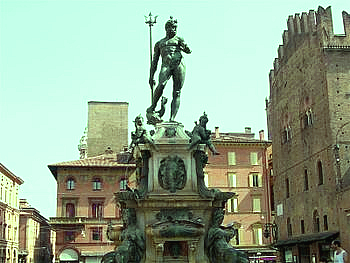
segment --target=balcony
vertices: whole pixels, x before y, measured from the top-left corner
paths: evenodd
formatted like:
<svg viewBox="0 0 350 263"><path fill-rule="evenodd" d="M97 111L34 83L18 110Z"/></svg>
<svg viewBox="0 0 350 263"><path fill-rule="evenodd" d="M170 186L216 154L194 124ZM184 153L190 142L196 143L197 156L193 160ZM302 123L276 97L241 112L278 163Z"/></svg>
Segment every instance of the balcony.
<svg viewBox="0 0 350 263"><path fill-rule="evenodd" d="M102 218L82 217L50 217L49 224L54 227L57 226L83 226L89 224L93 225L100 224L106 224L106 225L110 223L115 224L122 224L122 221L120 220L108 218Z"/></svg>

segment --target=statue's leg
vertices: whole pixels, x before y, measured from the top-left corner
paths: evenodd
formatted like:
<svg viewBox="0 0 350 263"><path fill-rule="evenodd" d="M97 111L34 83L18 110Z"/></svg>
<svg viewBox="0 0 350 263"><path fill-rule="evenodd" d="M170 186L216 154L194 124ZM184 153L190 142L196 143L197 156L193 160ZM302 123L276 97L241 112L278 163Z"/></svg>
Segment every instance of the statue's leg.
<svg viewBox="0 0 350 263"><path fill-rule="evenodd" d="M185 74L186 68L182 61L179 66L175 70L173 76L173 99L171 105L171 110L170 121L174 121L175 118L179 109L180 103L180 95L185 79Z"/></svg>
<svg viewBox="0 0 350 263"><path fill-rule="evenodd" d="M156 107L158 102L162 95L167 82L170 78L171 76L169 68L163 66L160 71L159 75L159 79L158 84L154 92L153 97L153 102L150 108L148 108L152 111L154 111Z"/></svg>

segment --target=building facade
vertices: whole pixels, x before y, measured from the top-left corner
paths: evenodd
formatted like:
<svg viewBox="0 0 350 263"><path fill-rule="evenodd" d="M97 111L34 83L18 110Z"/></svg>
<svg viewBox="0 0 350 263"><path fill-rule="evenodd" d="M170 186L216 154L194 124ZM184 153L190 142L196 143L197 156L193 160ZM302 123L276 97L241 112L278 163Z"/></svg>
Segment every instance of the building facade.
<svg viewBox="0 0 350 263"><path fill-rule="evenodd" d="M75 161L70 161L49 165L49 168L57 182L57 204L56 217L50 218L50 224L56 231L56 262L64 263L66 262L75 263L99 263L103 255L115 249L114 243L109 240L106 235L109 223L114 227L122 228L121 212L114 197L114 193L120 190L126 190L127 182L127 178L131 176L135 169L135 164L121 164L117 162L115 154L106 154L101 156L93 157Z"/></svg>
<svg viewBox="0 0 350 263"><path fill-rule="evenodd" d="M46 263L53 262L54 253L55 237L55 232L51 230L51 226L49 224L47 219L41 215L39 211L34 208L30 206L26 199L20 199L20 207L19 230L19 263Z"/></svg>
<svg viewBox="0 0 350 263"><path fill-rule="evenodd" d="M343 18L345 34L335 36L333 29L331 7L325 9L320 6L316 12L312 10L291 16L287 20L288 29L283 32L283 44L278 47L278 57L274 62L274 69L270 71L270 95L267 107L269 135L273 143L273 158L274 200L279 236L276 245L280 250L282 261L306 263L332 259L332 254L329 245L333 239L340 239L346 249L350 251L349 224L350 145L350 16L343 10Z"/></svg>
<svg viewBox="0 0 350 263"><path fill-rule="evenodd" d="M0 162L0 231L0 263L11 262L18 262L19 246L19 219L20 215L18 195L19 191L19 186L23 184L23 180L15 175L2 164Z"/></svg>
<svg viewBox="0 0 350 263"><path fill-rule="evenodd" d="M115 249L115 244L107 238L107 229L109 225L117 229L122 227L121 211L116 202L114 193L121 190L126 190L130 178L135 178L135 164L128 164L124 154L119 153L128 146L128 103L122 102L88 102L88 126L79 144L80 160L75 160L53 164L48 166L57 182L57 202L56 217L50 218L50 224L56 231L56 245L55 262L66 263L100 263L103 255Z"/></svg>
<svg viewBox="0 0 350 263"><path fill-rule="evenodd" d="M264 132L260 130L259 139L255 139L251 130L248 126L243 133L220 133L218 126L212 136L212 141L220 155L209 155L208 164L205 169L207 176L208 188L217 188L223 191L234 192L238 195L227 201L224 222L225 225L233 224L238 231L236 237L231 240L233 246L247 253L251 262L256 262L257 260L274 261L276 256L275 250L270 247L273 240L271 230L269 226L273 221L271 214L269 187L269 182L267 158L267 150L271 143L264 140ZM265 230L269 231L271 235L265 239L264 235Z"/></svg>

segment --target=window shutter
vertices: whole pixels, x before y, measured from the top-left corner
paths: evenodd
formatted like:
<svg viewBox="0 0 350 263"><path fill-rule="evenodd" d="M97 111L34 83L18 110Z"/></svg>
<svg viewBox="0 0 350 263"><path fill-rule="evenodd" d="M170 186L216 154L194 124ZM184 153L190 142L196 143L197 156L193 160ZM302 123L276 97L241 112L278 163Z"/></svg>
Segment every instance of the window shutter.
<svg viewBox="0 0 350 263"><path fill-rule="evenodd" d="M228 176L229 183L229 187L236 187L236 174L232 173L229 173Z"/></svg>
<svg viewBox="0 0 350 263"><path fill-rule="evenodd" d="M231 212L232 210L231 204L232 205L231 203L232 199L229 199L227 203L227 208L228 212Z"/></svg>
<svg viewBox="0 0 350 263"><path fill-rule="evenodd" d="M253 212L261 212L261 205L260 198L254 198L253 201Z"/></svg>
<svg viewBox="0 0 350 263"><path fill-rule="evenodd" d="M235 152L228 152L228 164L231 165L236 165L236 163Z"/></svg>
<svg viewBox="0 0 350 263"><path fill-rule="evenodd" d="M252 187L253 187L253 174L249 174L249 186Z"/></svg>
<svg viewBox="0 0 350 263"><path fill-rule="evenodd" d="M257 237L258 243L259 245L263 245L263 240L262 235L263 237L262 232L262 228L258 228L257 231Z"/></svg>
<svg viewBox="0 0 350 263"><path fill-rule="evenodd" d="M258 160L257 152L252 152L250 153L251 165L256 165L258 163L257 158Z"/></svg>
<svg viewBox="0 0 350 263"><path fill-rule="evenodd" d="M262 175L260 174L258 174L258 187L262 187Z"/></svg>
<svg viewBox="0 0 350 263"><path fill-rule="evenodd" d="M235 198L233 200L233 208L234 206L233 211L234 212L238 212L238 200L239 199Z"/></svg>

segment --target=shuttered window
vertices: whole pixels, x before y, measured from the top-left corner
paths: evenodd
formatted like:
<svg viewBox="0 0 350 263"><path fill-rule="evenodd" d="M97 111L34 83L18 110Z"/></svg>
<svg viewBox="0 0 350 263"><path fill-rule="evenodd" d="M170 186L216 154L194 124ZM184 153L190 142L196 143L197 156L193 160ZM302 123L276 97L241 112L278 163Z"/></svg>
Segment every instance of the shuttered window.
<svg viewBox="0 0 350 263"><path fill-rule="evenodd" d="M231 187L235 187L237 186L236 181L236 174L234 173L228 173L228 186Z"/></svg>
<svg viewBox="0 0 350 263"><path fill-rule="evenodd" d="M236 165L236 157L235 152L228 152L228 165Z"/></svg>

